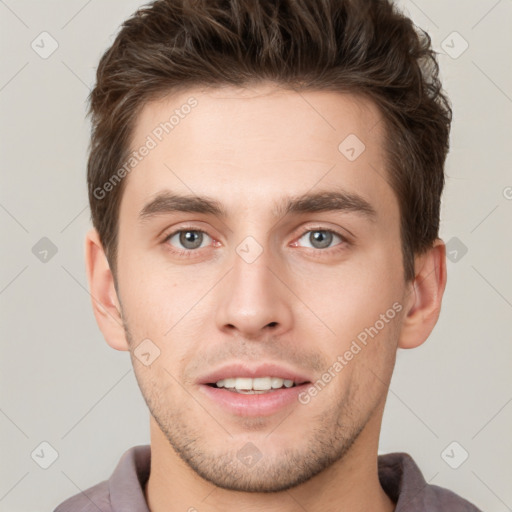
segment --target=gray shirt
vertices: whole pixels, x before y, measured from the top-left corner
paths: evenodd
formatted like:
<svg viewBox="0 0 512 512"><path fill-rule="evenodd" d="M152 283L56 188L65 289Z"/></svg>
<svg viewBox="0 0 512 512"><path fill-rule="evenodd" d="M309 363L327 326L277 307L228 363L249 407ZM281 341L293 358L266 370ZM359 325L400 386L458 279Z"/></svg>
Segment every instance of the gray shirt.
<svg viewBox="0 0 512 512"><path fill-rule="evenodd" d="M53 512L150 512L144 497L144 487L149 477L151 454L150 445L139 445L131 448L124 453L110 478L66 500L57 507ZM414 460L407 453L391 453L378 456L379 479L382 487L388 495L396 504L395 512L435 512L439 511L456 512L482 512L469 502L452 492L439 486L427 484Z"/></svg>

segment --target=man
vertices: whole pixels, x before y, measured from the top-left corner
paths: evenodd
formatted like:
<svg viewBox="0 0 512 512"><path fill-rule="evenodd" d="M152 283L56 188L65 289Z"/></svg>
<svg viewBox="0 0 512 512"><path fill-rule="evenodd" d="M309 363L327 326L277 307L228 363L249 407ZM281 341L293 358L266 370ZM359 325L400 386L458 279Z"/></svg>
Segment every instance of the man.
<svg viewBox="0 0 512 512"><path fill-rule="evenodd" d="M426 483L411 457L403 452L377 457L379 431L397 348L415 348L426 340L437 322L446 281L445 245L438 237L440 199L444 183L443 167L448 148L451 109L438 80L436 60L429 39L387 1L156 0L127 20L111 48L102 56L91 98L93 133L88 169L89 196L94 227L86 238L87 271L95 316L107 343L114 349L129 351L138 383L150 412L151 445L133 447L124 454L111 478L62 503L55 511L140 512L262 510L297 511L476 511L473 505L450 491Z"/></svg>

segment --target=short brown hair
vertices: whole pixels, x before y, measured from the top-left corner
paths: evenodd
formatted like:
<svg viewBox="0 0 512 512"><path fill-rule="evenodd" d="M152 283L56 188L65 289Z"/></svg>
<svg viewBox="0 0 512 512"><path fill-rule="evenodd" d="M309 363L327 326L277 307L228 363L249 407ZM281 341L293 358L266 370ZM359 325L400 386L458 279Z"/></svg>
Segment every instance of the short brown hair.
<svg viewBox="0 0 512 512"><path fill-rule="evenodd" d="M88 186L91 214L115 279L119 207L125 179L102 198L96 192L126 160L137 115L148 101L193 86L220 87L224 85L243 86L264 80L295 90L328 90L361 94L373 101L379 108L385 122L388 180L398 199L401 218L401 236L405 280L414 279L414 255L429 249L438 236L441 196L444 185L444 164L448 149L452 112L438 77L438 66L429 35L418 28L388 0L157 0L140 9L124 23L114 42L101 58L97 72L97 82L89 97L92 132L88 169Z"/></svg>

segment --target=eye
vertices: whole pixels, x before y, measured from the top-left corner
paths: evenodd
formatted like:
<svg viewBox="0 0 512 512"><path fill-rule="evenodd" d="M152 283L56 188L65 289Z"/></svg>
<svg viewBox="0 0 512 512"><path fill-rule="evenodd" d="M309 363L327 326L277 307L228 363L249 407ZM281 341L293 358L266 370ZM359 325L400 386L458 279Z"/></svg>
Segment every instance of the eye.
<svg viewBox="0 0 512 512"><path fill-rule="evenodd" d="M173 246L180 252L192 251L201 247L205 239L212 240L210 236L204 231L193 229L183 229L173 233L166 237L165 242L169 242ZM176 244L181 244L177 246Z"/></svg>
<svg viewBox="0 0 512 512"><path fill-rule="evenodd" d="M300 240L305 239L307 243L311 244L309 247L316 249L323 249L330 248L333 241L337 238L339 239L341 243L347 242L347 240L340 234L331 230L321 229L312 229L304 233L299 239Z"/></svg>

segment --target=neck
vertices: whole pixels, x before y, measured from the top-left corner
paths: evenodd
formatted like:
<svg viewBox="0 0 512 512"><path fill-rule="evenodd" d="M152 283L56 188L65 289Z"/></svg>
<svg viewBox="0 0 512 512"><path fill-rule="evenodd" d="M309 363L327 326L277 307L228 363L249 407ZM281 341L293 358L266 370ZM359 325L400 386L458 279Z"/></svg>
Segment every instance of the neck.
<svg viewBox="0 0 512 512"><path fill-rule="evenodd" d="M302 508L310 512L356 512L370 510L377 512L394 512L395 505L381 487L378 476L377 453L381 417L378 412L368 423L344 457L322 472L301 485L282 492L266 493L252 493L231 491L216 487L196 474L175 452L152 417L150 417L151 445L151 463L150 476L145 489L146 501L151 512L197 511L204 512L258 511L263 509L269 511L292 512Z"/></svg>

